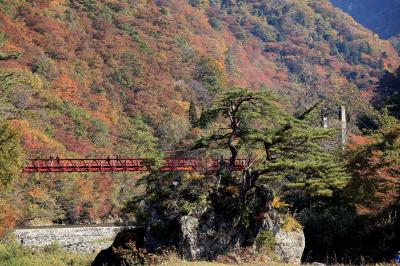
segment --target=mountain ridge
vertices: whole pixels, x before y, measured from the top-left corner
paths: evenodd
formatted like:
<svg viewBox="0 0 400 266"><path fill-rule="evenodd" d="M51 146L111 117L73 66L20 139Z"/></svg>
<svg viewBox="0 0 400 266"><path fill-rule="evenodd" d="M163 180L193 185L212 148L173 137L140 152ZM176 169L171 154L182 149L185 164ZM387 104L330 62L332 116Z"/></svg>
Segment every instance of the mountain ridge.
<svg viewBox="0 0 400 266"><path fill-rule="evenodd" d="M366 0L332 0L333 4L354 17L354 19L365 26L378 34L383 38L388 39L397 35L400 34L400 1L396 0Z"/></svg>

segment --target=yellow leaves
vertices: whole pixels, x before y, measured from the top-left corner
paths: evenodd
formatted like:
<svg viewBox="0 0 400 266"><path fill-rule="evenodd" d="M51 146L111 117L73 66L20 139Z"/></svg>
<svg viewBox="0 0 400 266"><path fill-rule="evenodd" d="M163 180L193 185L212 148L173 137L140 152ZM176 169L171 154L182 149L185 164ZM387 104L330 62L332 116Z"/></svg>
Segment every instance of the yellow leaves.
<svg viewBox="0 0 400 266"><path fill-rule="evenodd" d="M194 172L187 172L185 173L184 173L183 177L185 181L189 181L198 180L204 179L204 175L200 174L202 173Z"/></svg>
<svg viewBox="0 0 400 266"><path fill-rule="evenodd" d="M186 111L189 110L190 103L186 101L178 100L176 100L174 101L176 105L180 107L181 109Z"/></svg>
<svg viewBox="0 0 400 266"><path fill-rule="evenodd" d="M283 223L281 227L282 230L289 233L292 232L297 231L301 231L302 229L302 227L296 219L289 214L286 214L283 218Z"/></svg>
<svg viewBox="0 0 400 266"><path fill-rule="evenodd" d="M290 207L290 204L285 203L285 202L280 200L280 197L276 196L275 195L271 204L272 207L276 209L287 208L285 207Z"/></svg>
<svg viewBox="0 0 400 266"><path fill-rule="evenodd" d="M0 86L0 88L5 89L12 89L14 86L23 85L27 86L32 88L33 90L38 91L43 89L43 83L40 77L37 75L23 69L14 68L10 69L4 68L0 70L0 76L5 76L10 75L10 76L6 78L5 82ZM2 88L3 86L7 86L7 88Z"/></svg>
<svg viewBox="0 0 400 266"><path fill-rule="evenodd" d="M64 148L62 144L49 137L41 131L37 129L31 127L29 121L25 120L11 120L11 127L18 130L21 134L22 139L22 143L28 150L33 151L44 151L46 150L50 152L56 153L60 153L64 151Z"/></svg>

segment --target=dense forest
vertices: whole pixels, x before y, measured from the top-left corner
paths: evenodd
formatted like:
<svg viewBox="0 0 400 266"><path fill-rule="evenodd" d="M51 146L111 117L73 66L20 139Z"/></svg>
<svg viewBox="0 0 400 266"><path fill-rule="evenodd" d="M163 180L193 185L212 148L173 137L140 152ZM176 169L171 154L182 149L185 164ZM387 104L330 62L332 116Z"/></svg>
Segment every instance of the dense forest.
<svg viewBox="0 0 400 266"><path fill-rule="evenodd" d="M195 209L192 203L220 200L228 211L241 206L240 218L247 224L257 223L250 218L266 211L259 204L272 196L254 196L256 200L247 202L248 195L266 185L272 190L274 207L293 214L303 226L306 237L305 260L334 261L387 261L394 253L399 239L397 211L399 202L399 91L400 63L398 42L381 39L325 0L262 0L256 1L212 0L118 0L39 0L0 0L0 234L14 226L122 222L140 216L136 211L144 191L148 201L162 211L167 222ZM137 157L148 158L156 161L169 151L191 149L193 154L253 158L255 171L246 175L250 183L240 183L230 169L221 187L215 188L213 178L192 175L178 177L184 181L177 192L167 182L178 178L173 176L147 176L124 173L100 174L21 174L20 170L28 158ZM348 144L343 150L337 143L338 131L321 129L319 115L322 107L333 109L343 105L348 108L349 130ZM249 99L237 112L240 122L235 129L228 122L227 103ZM235 132L230 138L216 133L227 128ZM384 31L381 37L388 37L395 32Z"/></svg>
<svg viewBox="0 0 400 266"><path fill-rule="evenodd" d="M382 38L388 38L393 37L400 34L400 2L397 0L333 0L331 1L335 6L339 7L346 12L352 15L356 21L375 32Z"/></svg>

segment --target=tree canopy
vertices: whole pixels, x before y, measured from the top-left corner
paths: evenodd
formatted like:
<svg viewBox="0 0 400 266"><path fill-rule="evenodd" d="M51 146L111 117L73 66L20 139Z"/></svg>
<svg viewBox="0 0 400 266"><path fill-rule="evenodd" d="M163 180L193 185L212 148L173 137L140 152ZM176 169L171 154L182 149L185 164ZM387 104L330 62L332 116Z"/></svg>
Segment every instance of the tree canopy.
<svg viewBox="0 0 400 266"><path fill-rule="evenodd" d="M240 155L249 159L247 179L242 182L245 191L258 184L273 182L278 183L280 188L293 190L311 196L332 196L335 190L345 186L349 178L345 170L344 163L337 157L324 145L324 141L334 138L336 132L316 126L313 117L318 109L316 105L297 117L285 110L284 106L269 91L259 91L255 92L242 88L235 88L225 93L214 102L211 107L204 111L199 121L199 126L209 128L210 133L206 134L197 141L195 148L212 147L224 148L229 150L231 160L228 169L232 174L234 162Z"/></svg>

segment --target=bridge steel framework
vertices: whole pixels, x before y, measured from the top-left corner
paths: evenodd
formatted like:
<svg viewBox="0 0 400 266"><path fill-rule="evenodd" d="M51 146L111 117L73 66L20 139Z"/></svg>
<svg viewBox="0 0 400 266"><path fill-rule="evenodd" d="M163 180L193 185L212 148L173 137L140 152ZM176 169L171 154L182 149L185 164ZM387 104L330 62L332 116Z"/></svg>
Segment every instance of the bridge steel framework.
<svg viewBox="0 0 400 266"><path fill-rule="evenodd" d="M122 159L120 158L93 159L67 159L51 158L49 159L30 159L27 166L23 168L23 173L63 173L84 172L88 173L93 172L144 172L159 171L163 172L184 171L215 171L223 164L227 165L229 163L229 159L211 159L189 158L164 158L160 167L155 168L152 160L139 158ZM234 171L243 171L245 168L246 160L242 159L238 159L235 163Z"/></svg>

